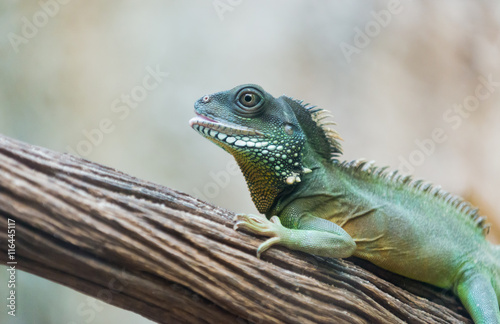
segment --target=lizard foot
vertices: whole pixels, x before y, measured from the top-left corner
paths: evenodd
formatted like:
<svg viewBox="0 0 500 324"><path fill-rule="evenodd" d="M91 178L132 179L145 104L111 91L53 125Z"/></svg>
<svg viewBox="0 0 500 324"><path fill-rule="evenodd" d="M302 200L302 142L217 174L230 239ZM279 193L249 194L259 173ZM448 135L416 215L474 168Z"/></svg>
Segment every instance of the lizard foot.
<svg viewBox="0 0 500 324"><path fill-rule="evenodd" d="M260 255L272 246L280 242L285 234L286 228L282 226L279 217L273 215L269 221L265 216L249 214L237 214L235 218L236 222L233 228L236 230L240 228L244 229L254 234L266 236L271 238L267 240L260 245L257 250L257 257L260 258Z"/></svg>

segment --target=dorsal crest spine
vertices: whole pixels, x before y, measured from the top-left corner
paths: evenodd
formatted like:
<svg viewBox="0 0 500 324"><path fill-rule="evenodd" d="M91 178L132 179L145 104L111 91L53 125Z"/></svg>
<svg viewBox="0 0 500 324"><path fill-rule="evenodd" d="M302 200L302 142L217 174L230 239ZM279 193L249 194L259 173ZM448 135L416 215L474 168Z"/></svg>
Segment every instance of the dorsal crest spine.
<svg viewBox="0 0 500 324"><path fill-rule="evenodd" d="M380 167L374 166L374 161L367 161L363 159L358 160L337 162L340 166L355 172L363 173L369 176L380 179L392 184L401 184L406 186L410 189L424 193L430 197L434 197L442 201L452 208L453 208L466 219L470 219L475 227L482 231L483 235L487 235L491 226L487 222L487 217L479 215L479 209L473 206L468 202L459 197L444 190L438 185L433 185L432 183L419 179L413 179L412 176L400 174L397 170L391 171L387 171L388 167Z"/></svg>
<svg viewBox="0 0 500 324"><path fill-rule="evenodd" d="M333 121L333 117L329 111L293 98L292 97L284 96L286 98L299 105L299 109L294 109L298 119L302 124L304 132L309 135L308 140L312 137L316 140L321 137L323 141L312 146L316 150L320 149L316 146L321 146L320 153L326 158L336 160L342 153L341 143L338 141L343 140L336 131L328 127L330 125L336 125ZM293 105L292 108L296 108Z"/></svg>

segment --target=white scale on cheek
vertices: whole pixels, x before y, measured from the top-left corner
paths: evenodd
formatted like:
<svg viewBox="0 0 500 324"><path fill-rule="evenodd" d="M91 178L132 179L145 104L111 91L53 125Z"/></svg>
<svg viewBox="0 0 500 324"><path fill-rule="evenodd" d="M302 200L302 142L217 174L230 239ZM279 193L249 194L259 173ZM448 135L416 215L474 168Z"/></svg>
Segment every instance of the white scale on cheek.
<svg viewBox="0 0 500 324"><path fill-rule="evenodd" d="M222 133L220 133L217 135L218 139L223 140L227 137L227 135Z"/></svg>
<svg viewBox="0 0 500 324"><path fill-rule="evenodd" d="M227 137L226 140L227 143L231 144L235 142L236 140L236 138L232 137Z"/></svg>

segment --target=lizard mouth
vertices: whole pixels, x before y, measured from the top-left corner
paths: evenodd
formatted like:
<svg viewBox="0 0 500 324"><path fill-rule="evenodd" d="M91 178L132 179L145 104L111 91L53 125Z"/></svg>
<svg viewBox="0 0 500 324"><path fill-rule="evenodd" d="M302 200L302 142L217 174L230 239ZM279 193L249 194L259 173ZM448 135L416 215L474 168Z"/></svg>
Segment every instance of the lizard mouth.
<svg viewBox="0 0 500 324"><path fill-rule="evenodd" d="M198 115L189 121L190 126L205 137L212 138L224 143L241 147L253 147L262 145L261 140L263 140L264 135L262 132L246 127L228 123L224 123L215 120L207 116L196 113Z"/></svg>

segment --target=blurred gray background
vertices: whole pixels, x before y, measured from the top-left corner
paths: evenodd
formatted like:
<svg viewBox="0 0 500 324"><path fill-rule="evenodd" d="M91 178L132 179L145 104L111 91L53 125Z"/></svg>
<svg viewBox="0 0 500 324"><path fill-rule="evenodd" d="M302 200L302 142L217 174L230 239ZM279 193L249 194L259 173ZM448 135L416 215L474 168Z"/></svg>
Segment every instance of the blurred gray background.
<svg viewBox="0 0 500 324"><path fill-rule="evenodd" d="M191 130L187 122L193 115L193 102L205 94L228 89L243 83L256 83L277 97L283 93L330 110L335 115L336 129L344 139L344 159L364 158L412 173L465 197L480 207L493 225L489 239L500 244L500 126L500 3L496 1L329 1L252 1L230 0L200 1L85 1L42 0L38 1L4 1L0 3L0 133L23 141L80 156L193 195L236 212L256 212L241 174L235 171L232 157ZM143 317L113 307L71 290L25 273L18 273L17 317L6 316L6 306L0 305L0 323L148 323ZM4 266L0 266L0 299L5 301L7 276Z"/></svg>

